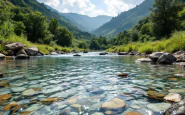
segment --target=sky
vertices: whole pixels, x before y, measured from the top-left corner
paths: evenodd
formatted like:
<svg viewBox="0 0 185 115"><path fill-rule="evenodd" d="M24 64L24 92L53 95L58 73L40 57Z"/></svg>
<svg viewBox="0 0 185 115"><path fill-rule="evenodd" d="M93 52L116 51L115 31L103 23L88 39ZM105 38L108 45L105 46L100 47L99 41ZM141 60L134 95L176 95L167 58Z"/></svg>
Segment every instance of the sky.
<svg viewBox="0 0 185 115"><path fill-rule="evenodd" d="M100 15L116 16L120 13L128 10L143 2L145 0L37 0L38 2L43 3L44 3L59 11L59 12L66 13L76 13L91 16L89 17L94 17Z"/></svg>

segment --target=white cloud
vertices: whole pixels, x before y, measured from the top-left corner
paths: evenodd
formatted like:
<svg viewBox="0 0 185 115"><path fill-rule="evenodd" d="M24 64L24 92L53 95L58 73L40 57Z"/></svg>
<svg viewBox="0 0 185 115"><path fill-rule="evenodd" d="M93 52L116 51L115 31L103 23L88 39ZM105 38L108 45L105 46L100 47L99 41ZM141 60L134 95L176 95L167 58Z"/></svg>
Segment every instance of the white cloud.
<svg viewBox="0 0 185 115"><path fill-rule="evenodd" d="M124 0L104 0L104 2L106 5L108 9L108 14L112 16L116 16L117 14L121 12L126 11L134 7L136 5L126 3Z"/></svg>
<svg viewBox="0 0 185 115"><path fill-rule="evenodd" d="M137 2L134 0L103 0L106 7L100 8L101 7L97 8L95 3L94 5L91 1L92 0L38 0L39 2L44 3L48 5L61 12L66 13L70 12L75 13L83 14L85 15L92 16L103 15L116 16L121 12L126 11L134 7L138 4L145 0L137 0ZM99 0L93 0L96 2L93 2L98 4L98 2Z"/></svg>

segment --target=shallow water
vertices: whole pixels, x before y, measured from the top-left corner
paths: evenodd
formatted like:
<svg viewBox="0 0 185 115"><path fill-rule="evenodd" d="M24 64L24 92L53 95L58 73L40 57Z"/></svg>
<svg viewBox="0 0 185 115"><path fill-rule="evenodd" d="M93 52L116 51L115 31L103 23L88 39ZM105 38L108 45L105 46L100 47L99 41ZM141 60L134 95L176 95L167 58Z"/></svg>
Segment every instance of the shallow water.
<svg viewBox="0 0 185 115"><path fill-rule="evenodd" d="M154 90L158 92L168 94L170 89L178 89L185 90L185 78L181 77L175 77L177 79L168 79L176 74L185 74L184 69L174 65L160 65L149 63L135 63L136 59L141 58L134 56L118 56L113 54L106 56L99 56L98 53L88 53L90 54L85 54L81 57L73 57L72 54L65 55L38 57L28 60L10 60L0 61L0 72L4 73L4 77L0 79L0 84L5 83L9 85L5 87L0 87L0 94L12 94L12 98L6 102L0 104L0 111L3 111L4 106L12 102L16 102L21 105L25 105L15 112L11 111L7 111L3 112L4 115L13 114L18 114L25 111L32 111L31 115L63 115L67 114L76 115L80 114L89 115L98 115L97 112L101 115L105 114L107 110L101 108L101 105L105 102L110 101L116 97L125 101L126 105L124 108L111 110L112 114L124 115L124 113L131 111L137 111L145 115L162 115L163 110L155 107L165 103L165 102L152 99L147 97L147 90ZM39 101L50 97L59 98L60 100L49 105L45 105ZM34 95L30 96L23 96L23 91L33 88L41 89ZM129 78L123 78L116 76L121 73L129 73ZM185 95L185 92L179 91L178 93ZM20 89L19 92L15 90ZM68 100L73 100L72 102Z"/></svg>

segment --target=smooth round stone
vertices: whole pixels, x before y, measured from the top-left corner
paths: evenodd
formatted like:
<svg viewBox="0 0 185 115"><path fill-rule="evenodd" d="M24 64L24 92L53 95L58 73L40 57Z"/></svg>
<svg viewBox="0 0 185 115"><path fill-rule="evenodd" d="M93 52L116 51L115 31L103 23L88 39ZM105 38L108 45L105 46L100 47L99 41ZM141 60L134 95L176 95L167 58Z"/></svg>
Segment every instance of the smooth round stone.
<svg viewBox="0 0 185 115"><path fill-rule="evenodd" d="M168 91L171 93L185 93L185 89L172 89Z"/></svg>
<svg viewBox="0 0 185 115"><path fill-rule="evenodd" d="M182 98L180 94L171 93L164 97L165 100L175 102L179 102L183 99Z"/></svg>
<svg viewBox="0 0 185 115"><path fill-rule="evenodd" d="M37 92L32 89L27 89L29 90L26 90L21 94L25 96L30 96L36 94L36 93Z"/></svg>
<svg viewBox="0 0 185 115"><path fill-rule="evenodd" d="M172 104L166 103L157 103L153 104L148 104L147 107L148 108L157 112L163 111L168 109L171 105Z"/></svg>
<svg viewBox="0 0 185 115"><path fill-rule="evenodd" d="M137 109L142 108L138 105L130 105L130 107L134 109Z"/></svg>
<svg viewBox="0 0 185 115"><path fill-rule="evenodd" d="M124 108L126 105L124 101L125 100L118 99L120 98L116 98L111 101L107 102L106 102L102 104L101 108L110 110L113 109L117 109Z"/></svg>
<svg viewBox="0 0 185 115"><path fill-rule="evenodd" d="M23 87L13 87L15 88L11 88L11 91L15 93L22 92L27 89Z"/></svg>

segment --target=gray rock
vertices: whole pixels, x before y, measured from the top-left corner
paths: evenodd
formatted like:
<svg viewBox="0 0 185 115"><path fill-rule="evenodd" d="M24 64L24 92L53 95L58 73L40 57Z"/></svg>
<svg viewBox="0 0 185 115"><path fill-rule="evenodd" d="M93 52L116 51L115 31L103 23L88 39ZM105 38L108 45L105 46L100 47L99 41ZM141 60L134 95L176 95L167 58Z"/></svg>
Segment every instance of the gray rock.
<svg viewBox="0 0 185 115"><path fill-rule="evenodd" d="M19 50L16 54L16 59L29 59L29 57L25 51L26 50L23 49Z"/></svg>
<svg viewBox="0 0 185 115"><path fill-rule="evenodd" d="M16 56L20 55L21 54L25 54L23 55L27 56L27 54L25 50L23 49L19 50L16 54Z"/></svg>
<svg viewBox="0 0 185 115"><path fill-rule="evenodd" d="M28 55L32 56L36 56L39 51L37 47L31 47L27 49L26 48L26 53L27 51Z"/></svg>
<svg viewBox="0 0 185 115"><path fill-rule="evenodd" d="M36 55L37 56L44 56L44 53L43 53L39 51Z"/></svg>
<svg viewBox="0 0 185 115"><path fill-rule="evenodd" d="M54 52L50 52L50 55L58 55L58 53Z"/></svg>
<svg viewBox="0 0 185 115"><path fill-rule="evenodd" d="M13 53L15 52L11 50L7 50L7 56L14 56L15 54Z"/></svg>
<svg viewBox="0 0 185 115"><path fill-rule="evenodd" d="M165 64L171 64L175 62L177 60L176 57L171 54L167 53L163 53L165 54L161 55L157 61L158 63Z"/></svg>
<svg viewBox="0 0 185 115"><path fill-rule="evenodd" d="M185 111L185 100L182 101L173 105L167 110L166 111L163 115L184 115Z"/></svg>
<svg viewBox="0 0 185 115"><path fill-rule="evenodd" d="M142 59L138 59L134 62L154 62L149 58L140 58Z"/></svg>
<svg viewBox="0 0 185 115"><path fill-rule="evenodd" d="M155 62L159 59L159 57L163 55L165 53L163 52L157 52L153 53L148 57Z"/></svg>
<svg viewBox="0 0 185 115"><path fill-rule="evenodd" d="M128 55L128 52L119 52L118 55Z"/></svg>
<svg viewBox="0 0 185 115"><path fill-rule="evenodd" d="M5 55L0 53L0 59L4 59L5 57Z"/></svg>
<svg viewBox="0 0 185 115"><path fill-rule="evenodd" d="M27 45L17 42L15 43L13 43L5 45L5 48L9 50L15 51L18 50L22 49Z"/></svg>

